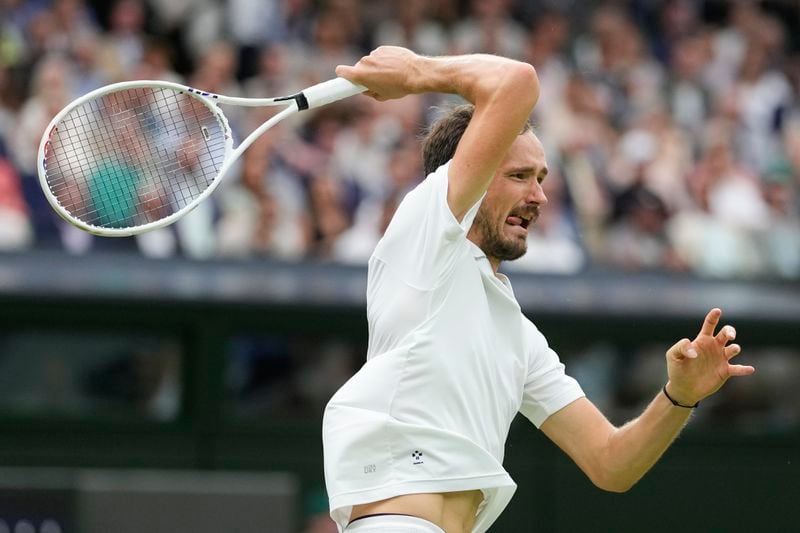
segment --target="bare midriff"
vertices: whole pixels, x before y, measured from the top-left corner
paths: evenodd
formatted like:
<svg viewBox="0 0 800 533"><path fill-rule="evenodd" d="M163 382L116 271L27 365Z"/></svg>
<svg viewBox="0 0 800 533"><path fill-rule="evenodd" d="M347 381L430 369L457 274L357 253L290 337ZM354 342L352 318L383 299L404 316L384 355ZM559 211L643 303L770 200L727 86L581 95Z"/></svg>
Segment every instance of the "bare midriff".
<svg viewBox="0 0 800 533"><path fill-rule="evenodd" d="M411 515L427 520L437 525L447 533L470 533L474 525L476 514L483 497L481 490L470 491L403 495L375 502L354 506L351 515L350 520L369 515L385 513Z"/></svg>

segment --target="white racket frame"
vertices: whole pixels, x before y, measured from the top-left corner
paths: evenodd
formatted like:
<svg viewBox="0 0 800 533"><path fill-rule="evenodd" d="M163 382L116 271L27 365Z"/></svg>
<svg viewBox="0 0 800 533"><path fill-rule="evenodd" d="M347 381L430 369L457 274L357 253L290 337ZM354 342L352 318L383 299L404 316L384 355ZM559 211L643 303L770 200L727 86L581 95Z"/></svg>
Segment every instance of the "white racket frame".
<svg viewBox="0 0 800 533"><path fill-rule="evenodd" d="M37 163L40 185L49 203L62 218L71 224L94 235L110 237L124 237L140 234L170 225L188 213L213 193L230 168L248 147L265 132L284 119L302 110L316 108L363 92L367 89L342 78L335 78L307 88L295 95L272 98L243 98L218 95L177 83L155 80L141 80L116 83L99 88L71 102L54 117L47 127L40 143ZM48 184L46 172L46 153L53 130L68 113L87 102L107 94L127 89L137 88L168 89L184 93L199 100L214 113L225 135L225 151L222 166L210 185L196 198L181 209L162 219L129 228L106 228L86 223L74 217L61 205ZM238 146L234 148L232 134L226 117L218 104L248 107L287 106L248 135Z"/></svg>

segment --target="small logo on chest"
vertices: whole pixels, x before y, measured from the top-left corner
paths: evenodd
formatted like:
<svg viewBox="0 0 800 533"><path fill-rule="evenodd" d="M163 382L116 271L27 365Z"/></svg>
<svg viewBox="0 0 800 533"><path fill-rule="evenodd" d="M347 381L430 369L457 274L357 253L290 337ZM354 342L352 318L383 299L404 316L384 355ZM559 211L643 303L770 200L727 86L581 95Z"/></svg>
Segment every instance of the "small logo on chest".
<svg viewBox="0 0 800 533"><path fill-rule="evenodd" d="M423 454L420 450L416 450L411 454L412 458L412 464L416 465L423 464L423 460L422 459Z"/></svg>

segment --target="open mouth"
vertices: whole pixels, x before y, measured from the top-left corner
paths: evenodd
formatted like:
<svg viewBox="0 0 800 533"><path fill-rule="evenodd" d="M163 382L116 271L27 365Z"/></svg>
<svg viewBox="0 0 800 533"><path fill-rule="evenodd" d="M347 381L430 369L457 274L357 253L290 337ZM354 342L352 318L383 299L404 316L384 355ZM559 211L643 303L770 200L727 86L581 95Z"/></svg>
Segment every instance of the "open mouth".
<svg viewBox="0 0 800 533"><path fill-rule="evenodd" d="M509 215L506 219L506 224L522 227L523 229L527 229L533 219L532 215L525 215L520 214L516 215Z"/></svg>

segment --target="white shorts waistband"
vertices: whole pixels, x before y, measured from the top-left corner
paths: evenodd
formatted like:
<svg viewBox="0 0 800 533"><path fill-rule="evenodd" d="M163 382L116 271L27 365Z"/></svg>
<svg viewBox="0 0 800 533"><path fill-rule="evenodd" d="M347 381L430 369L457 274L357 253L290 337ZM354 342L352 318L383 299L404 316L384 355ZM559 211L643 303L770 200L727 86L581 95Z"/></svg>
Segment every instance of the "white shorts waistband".
<svg viewBox="0 0 800 533"><path fill-rule="evenodd" d="M446 533L435 524L427 520L415 516L386 514L387 515L374 515L361 518L351 522L345 529L345 533L369 533L374 532L397 533Z"/></svg>

